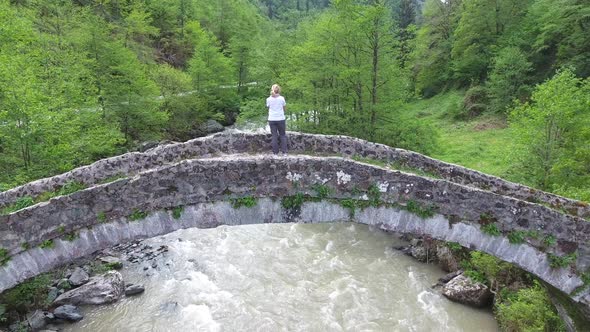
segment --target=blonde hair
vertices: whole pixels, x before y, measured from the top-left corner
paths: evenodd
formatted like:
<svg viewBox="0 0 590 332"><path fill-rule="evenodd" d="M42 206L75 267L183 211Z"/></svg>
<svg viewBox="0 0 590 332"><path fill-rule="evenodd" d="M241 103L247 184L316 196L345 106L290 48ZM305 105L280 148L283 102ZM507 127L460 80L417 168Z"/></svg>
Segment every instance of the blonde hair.
<svg viewBox="0 0 590 332"><path fill-rule="evenodd" d="M281 87L277 84L273 84L271 88L271 92L270 90L271 95L276 95L280 94L281 90Z"/></svg>

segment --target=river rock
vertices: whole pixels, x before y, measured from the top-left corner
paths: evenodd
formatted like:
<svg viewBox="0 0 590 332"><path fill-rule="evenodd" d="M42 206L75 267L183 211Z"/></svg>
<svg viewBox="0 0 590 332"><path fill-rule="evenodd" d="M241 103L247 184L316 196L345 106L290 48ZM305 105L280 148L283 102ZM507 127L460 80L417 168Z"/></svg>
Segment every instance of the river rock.
<svg viewBox="0 0 590 332"><path fill-rule="evenodd" d="M60 295L59 293L59 289L56 287L50 287L48 292L47 299L47 303L51 303L52 302Z"/></svg>
<svg viewBox="0 0 590 332"><path fill-rule="evenodd" d="M461 274L455 277L444 286L442 291L443 295L453 301L477 307L482 307L490 303L492 294L487 286L479 282L475 282L466 276Z"/></svg>
<svg viewBox="0 0 590 332"><path fill-rule="evenodd" d="M53 313L55 317L69 321L78 321L84 318L80 311L79 308L73 305L63 305L56 308Z"/></svg>
<svg viewBox="0 0 590 332"><path fill-rule="evenodd" d="M49 313L41 310L37 310L27 315L27 322L30 328L35 331L44 328L48 322L49 319L48 314L52 315Z"/></svg>
<svg viewBox="0 0 590 332"><path fill-rule="evenodd" d="M78 287L88 282L89 280L89 276L87 272L83 269L79 267L77 267L73 272L69 279L68 278L70 284L75 287Z"/></svg>
<svg viewBox="0 0 590 332"><path fill-rule="evenodd" d="M145 291L145 288L141 285L128 284L125 290L125 294L126 296L130 296L142 293Z"/></svg>
<svg viewBox="0 0 590 332"><path fill-rule="evenodd" d="M445 245L438 245L436 251L436 257L441 267L444 271L449 272L457 271L459 268L459 262L455 256L450 248Z"/></svg>
<svg viewBox="0 0 590 332"><path fill-rule="evenodd" d="M83 304L91 304L96 305L115 302L121 298L125 290L123 279L120 273L116 271L109 271L103 275L93 277L85 284L77 288L60 295L54 302L55 305L68 304L78 305Z"/></svg>

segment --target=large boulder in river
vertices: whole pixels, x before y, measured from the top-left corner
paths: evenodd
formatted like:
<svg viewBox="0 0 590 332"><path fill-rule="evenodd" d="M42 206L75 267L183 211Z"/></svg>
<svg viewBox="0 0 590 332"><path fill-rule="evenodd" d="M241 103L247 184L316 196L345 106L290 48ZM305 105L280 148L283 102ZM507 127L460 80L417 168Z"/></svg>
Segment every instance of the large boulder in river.
<svg viewBox="0 0 590 332"><path fill-rule="evenodd" d="M482 307L488 305L492 298L492 294L488 287L480 282L475 282L468 277L462 274L455 277L444 286L442 291L443 295L453 301L477 307Z"/></svg>
<svg viewBox="0 0 590 332"><path fill-rule="evenodd" d="M125 291L125 285L121 274L116 271L109 271L103 275L93 277L85 284L77 288L67 292L61 295L54 301L54 305L73 304L73 305L88 304L96 305L115 302L121 298Z"/></svg>
<svg viewBox="0 0 590 332"><path fill-rule="evenodd" d="M79 267L77 267L73 272L69 278L68 280L71 285L75 287L78 287L88 282L89 280L89 276L87 272L83 269Z"/></svg>
<svg viewBox="0 0 590 332"><path fill-rule="evenodd" d="M439 263L442 269L447 272L451 272L459 270L460 266L460 263L458 258L453 252L450 248L443 244L437 246L436 251L436 256Z"/></svg>

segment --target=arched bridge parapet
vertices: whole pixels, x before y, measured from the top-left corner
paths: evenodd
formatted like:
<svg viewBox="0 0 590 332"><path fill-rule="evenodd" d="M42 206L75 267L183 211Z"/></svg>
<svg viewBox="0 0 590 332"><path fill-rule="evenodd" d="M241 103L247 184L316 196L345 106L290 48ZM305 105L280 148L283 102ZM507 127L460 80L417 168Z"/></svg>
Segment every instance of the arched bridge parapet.
<svg viewBox="0 0 590 332"><path fill-rule="evenodd" d="M460 184L527 201L542 204L558 210L563 213L590 219L590 204L566 198L518 184L460 166L434 159L415 152L344 136L319 135L289 132L290 151L295 154L326 155L365 158L392 164L393 168L400 167L410 172L413 170ZM19 198L25 196L37 197L42 194L55 191L70 182L78 182L90 187L117 177L133 176L134 174L187 159L208 158L224 154L247 154L268 152L270 144L270 135L265 133L256 133L229 131L184 142L160 146L145 152L134 152L98 161L90 165L81 167L60 175L35 181L13 189L0 193L0 209L15 202Z"/></svg>
<svg viewBox="0 0 590 332"><path fill-rule="evenodd" d="M391 170L337 157L288 156L284 157L243 155L204 159L185 160L140 173L133 177L93 187L65 196L58 197L0 218L0 246L7 249L12 258L0 271L0 290L4 290L25 279L76 258L124 240L161 234L185 227L214 227L224 224L276 222L314 222L348 220L375 225L385 230L428 235L441 240L458 242L467 247L489 253L521 267L586 305L590 304L590 293L580 276L589 266L590 224L583 219L560 213L544 206L439 179L428 178ZM262 204L252 209L242 208L233 209L228 201L239 203L241 199L260 199ZM571 257L573 263L566 268L551 268L551 257ZM175 222L173 210L181 206L187 213L182 222ZM510 234L522 234L524 243L512 244L508 238ZM499 232L498 236L489 236L483 229L491 226ZM79 236L72 243L62 240L67 233ZM554 237L554 245L548 245L544 239L549 235ZM56 247L47 249L40 248L49 241Z"/></svg>

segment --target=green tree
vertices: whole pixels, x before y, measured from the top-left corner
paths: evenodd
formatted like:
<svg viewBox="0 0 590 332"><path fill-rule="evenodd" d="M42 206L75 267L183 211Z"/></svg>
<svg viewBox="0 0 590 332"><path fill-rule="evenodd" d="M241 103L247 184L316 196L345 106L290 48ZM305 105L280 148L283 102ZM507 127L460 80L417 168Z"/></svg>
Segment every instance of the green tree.
<svg viewBox="0 0 590 332"><path fill-rule="evenodd" d="M587 143L590 139L590 101L588 91L588 81L577 78L569 68L560 71L551 79L535 88L530 102L521 105L512 111L510 119L518 143L515 158L519 160L517 172L523 179L544 190L554 190L559 187L566 188L570 187L587 188L590 184L590 150Z"/></svg>
<svg viewBox="0 0 590 332"><path fill-rule="evenodd" d="M532 69L532 65L520 49L516 47L508 47L501 50L498 55L494 58L492 67L487 84L492 103L492 108L498 112L504 112L515 97L521 99L527 95L527 88L526 84L529 78L529 74Z"/></svg>
<svg viewBox="0 0 590 332"><path fill-rule="evenodd" d="M418 94L430 97L443 90L452 80L451 60L452 40L459 18L460 11L462 0L456 0L443 1L435 0L427 0L424 6L423 13L423 23L417 33L413 70L415 77L415 87Z"/></svg>

